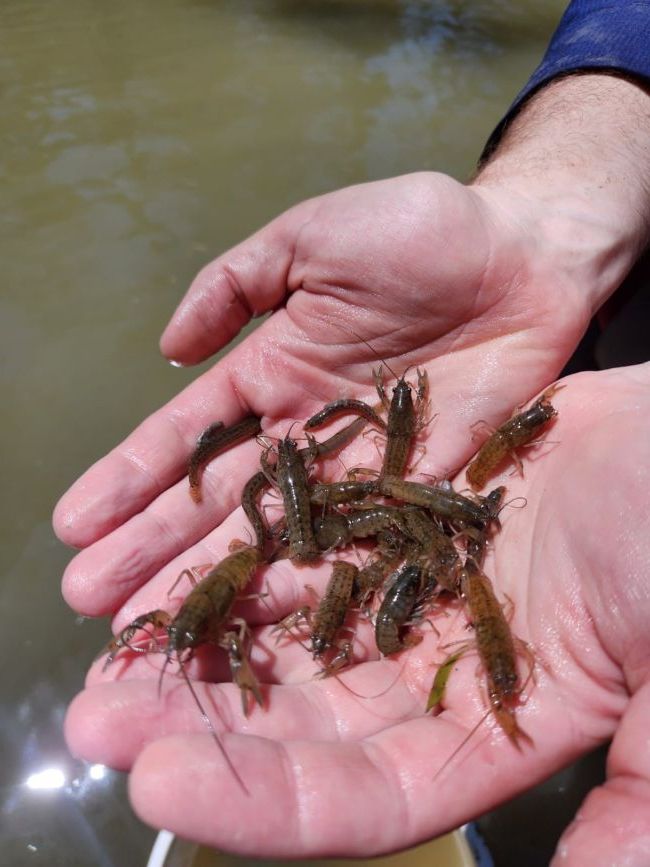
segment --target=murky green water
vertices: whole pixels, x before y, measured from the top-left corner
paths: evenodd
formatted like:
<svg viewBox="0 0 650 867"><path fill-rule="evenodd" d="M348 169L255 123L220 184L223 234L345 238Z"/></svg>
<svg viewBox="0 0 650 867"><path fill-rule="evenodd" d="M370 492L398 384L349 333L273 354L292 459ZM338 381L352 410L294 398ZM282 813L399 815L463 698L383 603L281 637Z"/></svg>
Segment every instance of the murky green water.
<svg viewBox="0 0 650 867"><path fill-rule="evenodd" d="M3 576L0 592L3 650L3 819L12 826L4 832L3 858L13 865L144 865L153 835L130 815L121 780L77 763L65 755L60 730L65 704L81 686L87 664L106 637L106 624L79 623L59 598L59 578L69 555L53 538L48 522L54 501L75 477L196 374L172 369L158 355L157 338L181 293L200 265L297 200L338 186L424 168L437 168L462 179L471 172L486 137L540 57L565 3L343 0L194 0L50 0L46 3L5 0L0 9L0 83L2 90L0 173L2 179L0 333L2 497L0 530ZM33 776L49 767L62 771L44 790Z"/></svg>

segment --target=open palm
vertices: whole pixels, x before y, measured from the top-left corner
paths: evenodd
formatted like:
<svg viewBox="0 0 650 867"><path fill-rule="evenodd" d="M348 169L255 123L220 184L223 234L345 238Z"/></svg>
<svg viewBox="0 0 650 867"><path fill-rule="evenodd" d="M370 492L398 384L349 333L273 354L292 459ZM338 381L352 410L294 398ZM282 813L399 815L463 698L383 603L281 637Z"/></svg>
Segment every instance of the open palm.
<svg viewBox="0 0 650 867"><path fill-rule="evenodd" d="M263 601L243 603L244 616L255 626L254 665L268 686L268 708L243 719L236 687L211 683L227 678L221 656L199 652L192 669L215 720L217 706L229 730L224 743L254 797L256 822L248 822L250 804L211 743L185 685L168 679L162 701L157 698L155 656L110 669L111 683L92 669L88 688L73 704L66 728L72 749L89 758L132 771L132 797L144 819L225 848L268 855L368 854L402 847L443 831L537 781L612 734L625 711L623 731L645 674L640 579L644 553L624 540L643 538L645 490L638 468L648 464L640 423L645 408L648 370L577 376L554 399L561 413L544 454L531 453L525 480L507 479L509 496L526 495L527 508L508 513L485 567L502 597L514 600L513 628L537 653L536 685L518 715L536 745L517 753L490 720L433 782L449 754L484 713L474 656L460 659L438 719L422 714L436 665L447 652L440 646L467 636L463 615L453 605L415 649L394 660L376 661L367 624L359 624L354 658L365 661L343 677L350 690L336 680L312 681L313 663L297 642L274 644L270 624L309 601L305 583L323 589L327 571L275 564L257 579L255 588L270 592ZM401 371L415 363L428 371L435 418L426 433L427 452L416 471L446 477L475 450L469 427L475 420L498 421L554 379L589 318L561 256L540 256L536 223L503 201L438 175L423 174L341 191L298 206L204 269L162 338L165 354L184 362L198 361L227 342L251 315L278 308L266 323L87 473L58 505L54 523L61 538L84 549L69 565L63 588L72 607L87 614L116 614L115 629L147 609L179 607L165 595L181 568L220 559L233 537L245 537L246 521L236 507L242 484L257 466L259 446L249 442L218 458L205 474L205 503L197 508L188 495L184 464L198 432L217 417L229 424L250 411L262 417L265 431L278 435L336 396L372 397L370 368L380 355ZM371 443L362 439L343 456L347 466L378 459ZM630 642L634 647L634 680L621 663Z"/></svg>
<svg viewBox="0 0 650 867"><path fill-rule="evenodd" d="M189 499L183 478L188 456L200 431L217 418L230 424L249 412L261 416L265 433L284 435L291 421L305 419L326 401L343 396L372 396L371 368L382 357L402 371L410 364L426 364L429 374L437 442L418 469L439 477L449 475L467 459L474 447L466 432L477 419L497 422L556 377L588 322L589 310L578 301L569 269L538 253L545 243L540 229L528 216L439 174L425 173L346 189L300 204L203 270L181 305L162 340L165 354L184 362L197 361L226 344L250 317L286 304L218 364L141 425L128 439L86 473L60 502L55 513L55 529L64 542L86 549L68 567L62 588L70 605L88 616L113 613L166 564L200 540L232 511L258 457L254 446L222 457L205 476L211 508L197 509Z"/></svg>
<svg viewBox="0 0 650 867"><path fill-rule="evenodd" d="M136 811L149 822L227 849L271 856L336 854L368 855L406 846L447 830L535 783L616 733L610 759L610 781L591 795L575 833L580 844L571 863L610 864L626 838L626 822L647 821L648 762L645 755L650 639L646 636L650 601L646 588L648 553L638 542L650 529L647 495L650 448L642 429L650 409L650 366L574 376L554 398L560 415L545 445L531 451L525 461L525 479L505 475L509 495L527 497L525 508L504 510L502 532L496 536L485 565L500 598L513 600L513 630L533 648L537 663L517 720L535 743L517 752L490 717L440 774L449 756L484 713L476 656L469 653L458 662L448 684L442 713L436 719L423 713L437 662L449 652L443 645L468 637L463 614L454 604L433 619L440 636L423 626L424 642L394 659L377 660L367 625L360 624L355 642L356 666L341 679L311 680L314 666L304 648L291 640L276 646L269 624L310 599L304 583L324 586L326 567L298 571L283 563L267 569L269 598L247 604L247 617L255 626L254 664L267 683L268 707L243 718L236 686L209 682L223 677L223 661L206 651L193 663L202 696L218 726L235 732L224 737L227 750L250 790L250 799L242 792L214 746L183 682L168 678L160 700L156 691L156 656L113 666L110 683L93 668L87 689L72 706L66 729L72 748L96 762L132 769L131 792ZM191 553L197 561L238 533L242 520L237 514ZM162 603L177 565L154 581L145 604ZM586 856L595 827L599 829L598 850Z"/></svg>

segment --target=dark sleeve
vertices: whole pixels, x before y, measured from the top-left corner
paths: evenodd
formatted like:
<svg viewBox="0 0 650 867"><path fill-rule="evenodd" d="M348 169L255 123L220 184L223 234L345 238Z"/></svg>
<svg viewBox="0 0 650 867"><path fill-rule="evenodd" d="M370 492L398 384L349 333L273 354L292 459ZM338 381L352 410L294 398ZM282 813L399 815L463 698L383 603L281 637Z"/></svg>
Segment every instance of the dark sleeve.
<svg viewBox="0 0 650 867"><path fill-rule="evenodd" d="M650 82L650 0L610 0L606 2L595 0L573 0L565 12L542 61L490 137L481 156L482 163L495 149L507 125L529 97L552 79L572 72L592 69L618 72L646 83Z"/></svg>

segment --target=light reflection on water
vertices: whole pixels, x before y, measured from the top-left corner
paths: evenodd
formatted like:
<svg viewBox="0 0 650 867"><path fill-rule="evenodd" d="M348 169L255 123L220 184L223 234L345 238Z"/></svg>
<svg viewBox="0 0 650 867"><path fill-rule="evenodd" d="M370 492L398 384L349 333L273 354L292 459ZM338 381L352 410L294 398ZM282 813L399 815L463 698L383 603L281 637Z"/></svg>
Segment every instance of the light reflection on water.
<svg viewBox="0 0 650 867"><path fill-rule="evenodd" d="M486 136L537 61L565 3L499 2L400 2L264 0L146 0L97 4L84 0L5 0L0 11L0 79L3 84L0 238L4 282L0 294L0 385L4 409L0 440L4 459L0 535L4 577L0 589L5 665L0 735L6 757L2 809L12 815L12 836L2 855L11 865L144 864L153 835L132 816L121 776L91 768L67 756L61 734L65 706L82 685L87 664L106 640L107 624L78 622L60 599L58 583L69 554L52 538L48 518L56 497L79 473L194 376L195 371L173 370L158 357L157 339L178 298L201 265L295 201L341 185L423 168L437 168L464 178L471 171ZM66 780L59 788L38 788L48 781ZM39 776L50 769L64 776Z"/></svg>

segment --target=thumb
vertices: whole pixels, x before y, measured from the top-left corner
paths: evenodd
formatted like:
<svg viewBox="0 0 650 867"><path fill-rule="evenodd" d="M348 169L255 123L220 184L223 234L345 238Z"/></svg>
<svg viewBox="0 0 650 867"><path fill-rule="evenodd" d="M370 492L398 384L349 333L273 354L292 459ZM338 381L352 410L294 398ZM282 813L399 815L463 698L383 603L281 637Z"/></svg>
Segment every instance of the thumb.
<svg viewBox="0 0 650 867"><path fill-rule="evenodd" d="M249 238L211 262L200 271L173 315L161 338L160 351L169 359L185 365L198 363L227 344L249 320L277 307L284 300L290 270L300 229L311 217L315 209L317 199L302 203L284 213Z"/></svg>
<svg viewBox="0 0 650 867"><path fill-rule="evenodd" d="M618 728L609 753L607 767L607 781L590 793L560 840L550 867L615 867L620 864L629 867L647 867L650 863L650 742L647 722L650 715L650 682L635 693Z"/></svg>

